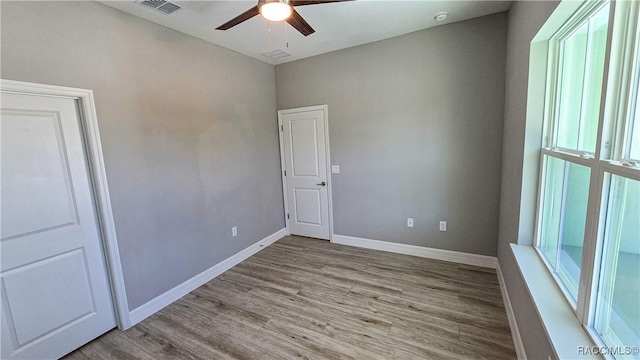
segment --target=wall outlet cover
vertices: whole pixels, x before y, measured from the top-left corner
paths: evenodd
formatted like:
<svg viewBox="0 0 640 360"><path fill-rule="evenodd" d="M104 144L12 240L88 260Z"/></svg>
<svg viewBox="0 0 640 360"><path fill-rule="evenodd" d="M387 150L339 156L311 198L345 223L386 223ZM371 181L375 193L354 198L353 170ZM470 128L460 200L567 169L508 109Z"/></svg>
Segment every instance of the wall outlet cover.
<svg viewBox="0 0 640 360"><path fill-rule="evenodd" d="M440 231L446 231L447 229L447 225L446 221L440 221L439 226Z"/></svg>
<svg viewBox="0 0 640 360"><path fill-rule="evenodd" d="M411 227L410 228L414 227L414 223L413 218L407 218L407 227Z"/></svg>
<svg viewBox="0 0 640 360"><path fill-rule="evenodd" d="M237 227L233 227L232 230L232 236L235 237L237 236Z"/></svg>

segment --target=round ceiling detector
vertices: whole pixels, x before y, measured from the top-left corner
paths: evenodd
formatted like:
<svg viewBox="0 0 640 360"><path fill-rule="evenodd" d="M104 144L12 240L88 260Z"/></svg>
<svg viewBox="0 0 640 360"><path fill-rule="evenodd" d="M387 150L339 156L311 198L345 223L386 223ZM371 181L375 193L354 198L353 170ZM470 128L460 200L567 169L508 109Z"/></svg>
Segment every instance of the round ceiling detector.
<svg viewBox="0 0 640 360"><path fill-rule="evenodd" d="M448 18L448 12L440 12L435 15L434 18L437 21L442 21Z"/></svg>

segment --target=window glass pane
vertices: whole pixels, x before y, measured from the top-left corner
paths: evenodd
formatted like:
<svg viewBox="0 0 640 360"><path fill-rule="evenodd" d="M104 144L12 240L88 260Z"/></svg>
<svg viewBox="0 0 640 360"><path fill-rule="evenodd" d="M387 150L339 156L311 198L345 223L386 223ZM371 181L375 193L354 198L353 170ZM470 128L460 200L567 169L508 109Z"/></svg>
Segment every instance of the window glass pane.
<svg viewBox="0 0 640 360"><path fill-rule="evenodd" d="M629 130L631 133L629 159L640 160L640 98L640 73L636 82L636 89L635 110L635 116L631 118L629 126ZM638 65L640 69L640 62Z"/></svg>
<svg viewBox="0 0 640 360"><path fill-rule="evenodd" d="M604 242L600 275L596 300L596 314L594 327L608 346L638 346L640 342L640 193L640 181L634 180L612 175L610 189L604 233ZM636 353L634 359L640 359Z"/></svg>
<svg viewBox="0 0 640 360"><path fill-rule="evenodd" d="M638 43L636 46L636 76L632 91L633 90L636 97L632 97L630 105L631 110L628 127L629 137L629 154L627 158L635 160L640 160L640 86L640 71L637 70L640 69L640 36L638 36Z"/></svg>
<svg viewBox="0 0 640 360"><path fill-rule="evenodd" d="M590 177L590 169L584 166L547 156L545 173L540 238L540 249L556 274L563 283L573 299L577 299L578 288L582 257Z"/></svg>
<svg viewBox="0 0 640 360"><path fill-rule="evenodd" d="M560 228L564 182L564 172L565 162L559 159L552 157L545 157L546 164L542 205L542 217L540 237L540 248L553 269L556 265Z"/></svg>
<svg viewBox="0 0 640 360"><path fill-rule="evenodd" d="M584 97L582 104L581 118L580 141L577 148L588 151L594 152L596 147L597 127L600 111L600 106L603 78L609 10L607 6L596 13L589 21L589 28L588 61L587 70L585 74Z"/></svg>
<svg viewBox="0 0 640 360"><path fill-rule="evenodd" d="M556 114L557 147L590 152L595 152L600 103L606 47L609 8L608 4L593 14L566 38L560 41L560 79L557 96L558 110Z"/></svg>
<svg viewBox="0 0 640 360"><path fill-rule="evenodd" d="M587 49L588 23L581 26L575 33L560 43L562 56L561 61L561 81L559 89L558 114L558 132L557 145L564 148L577 149L580 120L581 105Z"/></svg>

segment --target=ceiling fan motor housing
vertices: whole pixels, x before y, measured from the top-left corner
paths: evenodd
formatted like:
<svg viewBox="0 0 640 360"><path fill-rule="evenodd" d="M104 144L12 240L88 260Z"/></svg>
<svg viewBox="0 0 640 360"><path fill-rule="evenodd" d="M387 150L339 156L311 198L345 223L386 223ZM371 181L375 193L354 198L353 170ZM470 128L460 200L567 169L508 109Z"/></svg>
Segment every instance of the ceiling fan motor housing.
<svg viewBox="0 0 640 360"><path fill-rule="evenodd" d="M298 6L322 4L352 1L354 0L258 0L257 5L216 28L216 30L227 30L255 16L260 14L266 19L272 21L285 21L288 23L304 36L307 36L315 32L315 31L302 17L293 7Z"/></svg>
<svg viewBox="0 0 640 360"><path fill-rule="evenodd" d="M258 0L258 8L260 8L264 5L268 3L283 3L287 5L291 5L289 4L289 0Z"/></svg>

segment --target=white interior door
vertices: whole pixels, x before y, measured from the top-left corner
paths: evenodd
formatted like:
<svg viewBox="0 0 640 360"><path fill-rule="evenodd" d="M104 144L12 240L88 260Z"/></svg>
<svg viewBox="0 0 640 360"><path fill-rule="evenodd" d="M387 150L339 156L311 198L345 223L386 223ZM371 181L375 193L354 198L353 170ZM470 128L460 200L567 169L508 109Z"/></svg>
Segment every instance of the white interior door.
<svg viewBox="0 0 640 360"><path fill-rule="evenodd" d="M280 111L280 115L283 144L283 156L285 171L289 229L292 234L330 240L328 176L327 171L327 151L326 132L327 126L326 109L313 109L295 109Z"/></svg>
<svg viewBox="0 0 640 360"><path fill-rule="evenodd" d="M78 107L75 99L68 98L2 93L1 98L0 136L1 144L0 226L1 330L1 359L24 358L50 359L60 357L115 327L115 317L86 157Z"/></svg>

